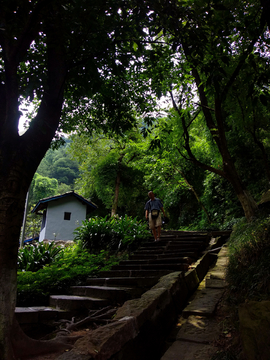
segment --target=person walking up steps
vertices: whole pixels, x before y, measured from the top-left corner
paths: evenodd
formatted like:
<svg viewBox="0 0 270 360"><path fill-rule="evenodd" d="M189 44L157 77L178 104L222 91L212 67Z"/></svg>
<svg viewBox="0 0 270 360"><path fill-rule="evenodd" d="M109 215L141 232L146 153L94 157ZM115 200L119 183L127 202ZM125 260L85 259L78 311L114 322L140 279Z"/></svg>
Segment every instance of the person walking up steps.
<svg viewBox="0 0 270 360"><path fill-rule="evenodd" d="M164 218L165 216L165 212L163 208L163 205L160 199L156 198L153 192L154 191L149 191L148 195L150 199L145 205L145 213L146 221L149 217L149 227L152 231L155 241L159 241L160 239L162 220L161 215L161 211L163 212Z"/></svg>

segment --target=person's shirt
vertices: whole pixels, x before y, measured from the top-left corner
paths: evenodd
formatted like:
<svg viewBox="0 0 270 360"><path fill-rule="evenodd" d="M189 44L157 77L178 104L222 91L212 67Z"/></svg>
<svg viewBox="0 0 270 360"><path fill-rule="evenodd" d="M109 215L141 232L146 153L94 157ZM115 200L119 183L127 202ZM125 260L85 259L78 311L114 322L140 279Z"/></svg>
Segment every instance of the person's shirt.
<svg viewBox="0 0 270 360"><path fill-rule="evenodd" d="M162 207L163 209L163 205L160 199L156 198L153 199L155 200L151 200L151 198L145 205L145 210L148 210L150 212L153 210L161 210Z"/></svg>

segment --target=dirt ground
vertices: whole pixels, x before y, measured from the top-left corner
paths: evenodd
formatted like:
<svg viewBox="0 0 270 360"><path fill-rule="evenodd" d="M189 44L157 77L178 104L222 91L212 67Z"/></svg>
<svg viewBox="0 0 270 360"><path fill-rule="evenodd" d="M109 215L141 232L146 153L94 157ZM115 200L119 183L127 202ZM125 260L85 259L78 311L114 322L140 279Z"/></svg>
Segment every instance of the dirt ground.
<svg viewBox="0 0 270 360"><path fill-rule="evenodd" d="M225 359L232 360L244 360L242 352L242 348L239 330L238 329L238 317L236 311L229 307L226 302L226 298L227 294L225 293L223 297L218 304L215 316L216 319L220 325L220 332L218 340L213 343L218 349L218 353L211 359L205 359L208 360L221 360Z"/></svg>
<svg viewBox="0 0 270 360"><path fill-rule="evenodd" d="M19 360L56 360L59 356L65 352L66 351L60 351L58 352L38 355L25 357L24 357ZM71 336L83 336L89 334L89 329L83 329L85 330L73 331L68 335ZM70 350L65 350L68 351Z"/></svg>

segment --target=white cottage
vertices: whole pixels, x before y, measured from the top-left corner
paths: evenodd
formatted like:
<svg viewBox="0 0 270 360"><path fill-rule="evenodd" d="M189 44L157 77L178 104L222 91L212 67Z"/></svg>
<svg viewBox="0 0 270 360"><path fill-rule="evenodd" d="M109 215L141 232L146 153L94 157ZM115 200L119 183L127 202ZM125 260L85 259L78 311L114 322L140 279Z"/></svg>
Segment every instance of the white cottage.
<svg viewBox="0 0 270 360"><path fill-rule="evenodd" d="M39 201L32 211L32 213L36 213L43 216L40 234L39 237L39 241L43 241L44 239L53 240L74 240L74 235L73 233L76 228L82 224L82 220L86 220L86 215L98 208L96 207L98 206L72 191L64 194L51 197L39 200Z"/></svg>

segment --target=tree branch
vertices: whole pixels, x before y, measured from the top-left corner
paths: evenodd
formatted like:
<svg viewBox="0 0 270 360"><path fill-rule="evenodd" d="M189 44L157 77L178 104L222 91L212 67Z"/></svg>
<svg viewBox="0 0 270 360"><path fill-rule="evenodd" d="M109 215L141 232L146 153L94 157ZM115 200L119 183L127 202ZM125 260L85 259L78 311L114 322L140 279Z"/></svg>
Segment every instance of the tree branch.
<svg viewBox="0 0 270 360"><path fill-rule="evenodd" d="M182 157L187 160L193 163L203 169L216 174L226 179L227 179L227 177L224 171L220 170L208 165L203 163L196 159L194 155L193 154L189 148L190 152L187 153L192 156L188 157L190 158L184 156L181 152L179 148L177 146L176 148L177 150Z"/></svg>
<svg viewBox="0 0 270 360"><path fill-rule="evenodd" d="M194 188L188 181L185 175L182 171L175 167L174 168L175 170L180 173L184 180L191 190L195 196L199 204L205 213L207 217L209 223L210 223L211 225L212 221L208 212L201 201L197 193Z"/></svg>
<svg viewBox="0 0 270 360"><path fill-rule="evenodd" d="M240 58L239 62L232 74L226 85L224 87L220 97L223 101L226 97L229 90L239 73L248 56L250 55L253 49L255 44L258 40L259 37L262 32L266 22L265 14L263 11L261 14L260 25L256 34L248 46L246 51L244 52Z"/></svg>

